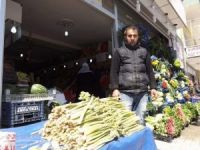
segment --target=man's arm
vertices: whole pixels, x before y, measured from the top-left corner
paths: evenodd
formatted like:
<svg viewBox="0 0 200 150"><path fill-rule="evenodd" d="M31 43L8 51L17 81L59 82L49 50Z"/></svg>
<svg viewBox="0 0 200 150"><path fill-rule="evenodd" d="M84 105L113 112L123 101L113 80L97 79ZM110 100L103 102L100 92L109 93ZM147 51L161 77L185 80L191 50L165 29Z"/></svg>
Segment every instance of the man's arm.
<svg viewBox="0 0 200 150"><path fill-rule="evenodd" d="M150 55L147 51L146 65L147 72L150 82L149 82L151 90L152 89L156 89L156 82L153 70L150 57Z"/></svg>
<svg viewBox="0 0 200 150"><path fill-rule="evenodd" d="M110 77L111 89L113 92L114 96L118 95L120 93L116 92L118 90L119 86L119 74L120 62L120 58L119 54L117 50L115 50L114 55L113 55L111 64ZM114 93L118 93L118 94L114 94Z"/></svg>
<svg viewBox="0 0 200 150"><path fill-rule="evenodd" d="M152 66L150 56L151 55L147 52L146 64L147 72L150 82L149 81L151 91L150 95L153 96L157 96L156 86L156 82Z"/></svg>

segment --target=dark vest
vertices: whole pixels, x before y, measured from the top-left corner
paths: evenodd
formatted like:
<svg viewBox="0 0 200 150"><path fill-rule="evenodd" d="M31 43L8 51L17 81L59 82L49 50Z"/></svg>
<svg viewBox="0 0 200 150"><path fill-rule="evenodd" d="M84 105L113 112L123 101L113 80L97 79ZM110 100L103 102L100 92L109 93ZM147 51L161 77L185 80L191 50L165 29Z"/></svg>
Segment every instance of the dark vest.
<svg viewBox="0 0 200 150"><path fill-rule="evenodd" d="M148 87L149 79L147 74L146 67L147 50L144 48L139 46L137 49L130 50L124 46L118 49L117 50L119 54L120 58L119 80L119 89L122 90L129 92L142 92L147 91Z"/></svg>

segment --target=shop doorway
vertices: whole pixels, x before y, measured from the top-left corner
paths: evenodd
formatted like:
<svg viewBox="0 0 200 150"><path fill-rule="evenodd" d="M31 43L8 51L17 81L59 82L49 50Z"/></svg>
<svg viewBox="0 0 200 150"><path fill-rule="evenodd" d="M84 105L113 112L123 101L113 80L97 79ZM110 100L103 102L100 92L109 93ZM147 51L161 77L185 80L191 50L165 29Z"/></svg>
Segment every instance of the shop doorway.
<svg viewBox="0 0 200 150"><path fill-rule="evenodd" d="M5 57L4 66L4 90L11 84L14 85L19 84L16 76L16 72L23 72L29 75L29 84L40 83L49 88L56 86L63 91L71 86L76 77L78 71L83 63L86 62L95 70L106 72L109 71L110 60L109 60L112 47L112 30L114 20L108 16L99 12L99 11L80 0L62 0L56 3L49 0L44 0L36 2L32 0L15 0L13 1L22 5L22 23L18 25L20 30L21 34L12 34L10 31L13 24L13 20L6 20L6 25L5 48L4 53ZM100 80L101 73L100 71L98 75Z"/></svg>

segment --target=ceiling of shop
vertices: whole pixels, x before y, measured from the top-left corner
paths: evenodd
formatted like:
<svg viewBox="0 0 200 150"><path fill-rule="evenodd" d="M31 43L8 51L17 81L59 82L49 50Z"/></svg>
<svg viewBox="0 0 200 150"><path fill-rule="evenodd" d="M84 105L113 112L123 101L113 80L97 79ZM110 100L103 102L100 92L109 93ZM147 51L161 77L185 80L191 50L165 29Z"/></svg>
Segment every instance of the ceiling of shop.
<svg viewBox="0 0 200 150"><path fill-rule="evenodd" d="M55 65L59 65L63 64L63 65L67 62L71 60L76 59L80 56L80 52L76 50L72 49L67 49L66 51L66 47L49 43L50 42L45 42L40 40L24 36L19 40L17 41L12 44L7 48L6 48L4 53L5 55L5 59L9 59L13 62L15 62L15 67L17 70L30 71L38 71L42 69L50 67L54 67ZM20 57L21 54L23 54L23 58Z"/></svg>
<svg viewBox="0 0 200 150"><path fill-rule="evenodd" d="M167 17L168 17L172 24L176 25L176 28L179 28L186 27L186 21L184 17L185 14L181 14L183 13L182 10L182 6L178 6L180 7L179 10L173 7L175 7L179 8L175 5L179 5L179 2L177 1L173 3L171 2L173 1L167 0L155 0L155 1L160 8L164 13L167 13ZM180 3L181 5L181 2Z"/></svg>
<svg viewBox="0 0 200 150"><path fill-rule="evenodd" d="M57 1L47 0L42 0L38 1L32 0L14 0L17 2L21 3L23 7L22 12L22 30L28 31L32 35L39 35L45 37L49 39L58 41L63 42L74 48L79 48L93 43L105 41L111 39L111 27L113 20L110 18L104 15L80 0L61 0ZM64 36L65 27L57 24L63 18L69 19L73 21L74 25L69 31L69 36L67 37Z"/></svg>
<svg viewBox="0 0 200 150"><path fill-rule="evenodd" d="M23 70L27 70L32 71L56 65L65 63L73 59L77 59L81 54L79 50L83 49L88 46L92 46L95 44L109 40L111 40L111 29L113 21L112 19L96 10L84 2L80 0L61 0L57 1L47 0L42 0L38 1L32 0L14 0L22 5L22 38L14 43L7 47L5 51L5 55L15 60L16 68L24 67ZM68 30L70 36L66 37L64 35L65 27L57 23L64 18L72 20L74 25ZM24 58L20 58L20 53L24 53Z"/></svg>

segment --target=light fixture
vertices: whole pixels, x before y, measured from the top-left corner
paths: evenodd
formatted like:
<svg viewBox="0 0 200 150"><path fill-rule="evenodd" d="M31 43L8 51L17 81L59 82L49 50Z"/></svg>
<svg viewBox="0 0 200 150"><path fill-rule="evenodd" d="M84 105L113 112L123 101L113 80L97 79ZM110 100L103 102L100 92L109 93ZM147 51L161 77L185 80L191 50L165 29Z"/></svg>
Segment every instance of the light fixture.
<svg viewBox="0 0 200 150"><path fill-rule="evenodd" d="M179 24L174 24L172 25L176 27L178 25Z"/></svg>
<svg viewBox="0 0 200 150"><path fill-rule="evenodd" d="M141 11L140 2L140 0L137 0L136 3L136 11L139 12Z"/></svg>
<svg viewBox="0 0 200 150"><path fill-rule="evenodd" d="M80 63L76 62L75 65L78 66L79 64Z"/></svg>
<svg viewBox="0 0 200 150"><path fill-rule="evenodd" d="M53 70L55 71L56 69L54 66Z"/></svg>
<svg viewBox="0 0 200 150"><path fill-rule="evenodd" d="M16 26L13 25L11 29L11 33L15 34L17 31Z"/></svg>
<svg viewBox="0 0 200 150"><path fill-rule="evenodd" d="M68 31L66 30L64 34L66 37L69 35Z"/></svg>
<svg viewBox="0 0 200 150"><path fill-rule="evenodd" d="M62 66L65 68L66 68L66 65Z"/></svg>
<svg viewBox="0 0 200 150"><path fill-rule="evenodd" d="M74 24L73 20L67 18L64 18L60 19L57 23L57 25L64 27L64 35L65 37L69 36L69 33L72 28L74 25Z"/></svg>
<svg viewBox="0 0 200 150"><path fill-rule="evenodd" d="M89 62L92 63L93 61L94 60L90 59Z"/></svg>
<svg viewBox="0 0 200 150"><path fill-rule="evenodd" d="M108 56L108 59L111 59L112 57L112 55L110 53Z"/></svg>
<svg viewBox="0 0 200 150"><path fill-rule="evenodd" d="M22 52L20 55L21 58L24 56Z"/></svg>

